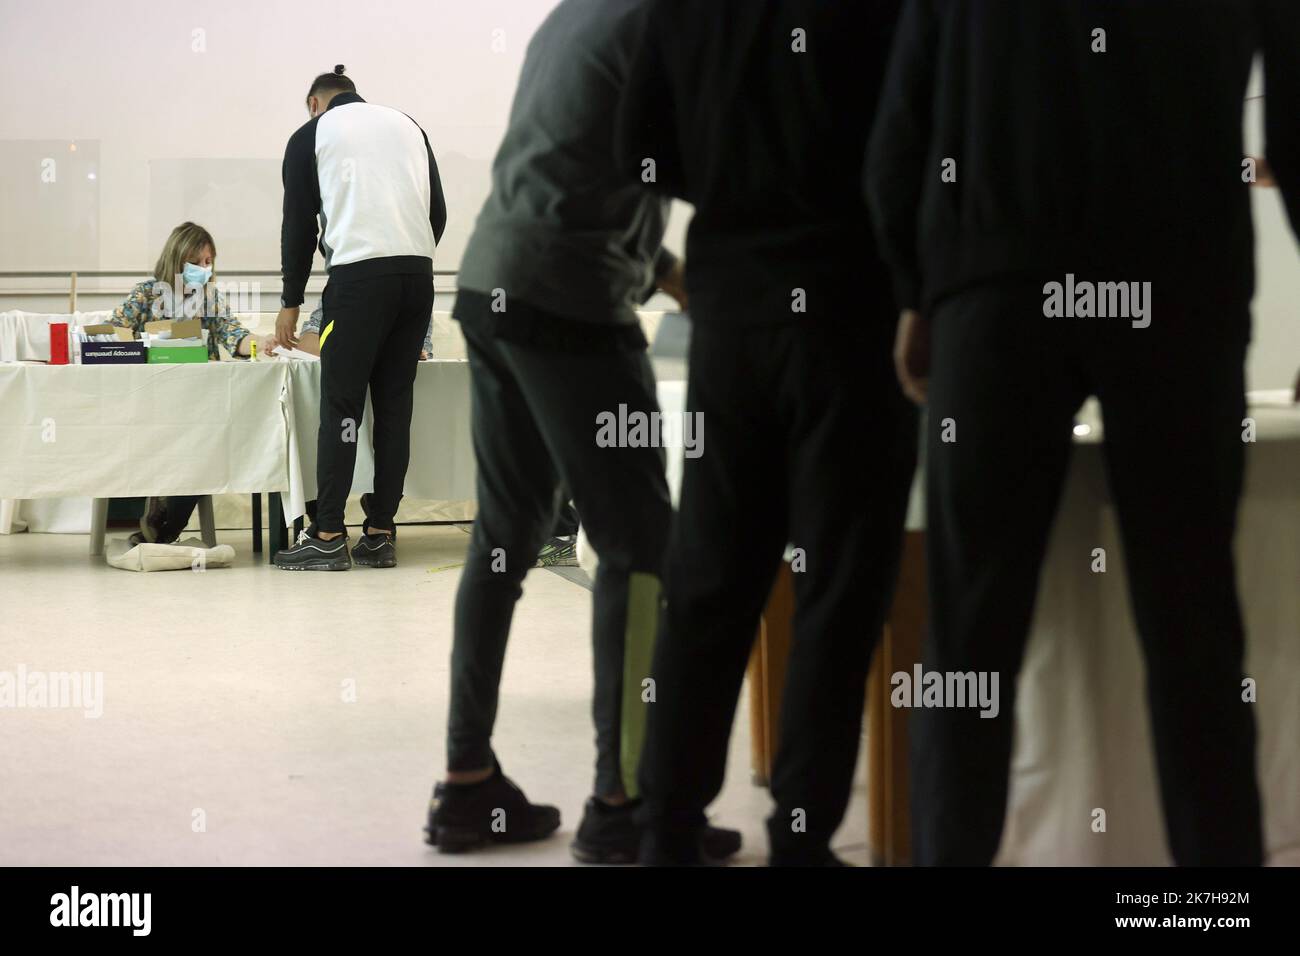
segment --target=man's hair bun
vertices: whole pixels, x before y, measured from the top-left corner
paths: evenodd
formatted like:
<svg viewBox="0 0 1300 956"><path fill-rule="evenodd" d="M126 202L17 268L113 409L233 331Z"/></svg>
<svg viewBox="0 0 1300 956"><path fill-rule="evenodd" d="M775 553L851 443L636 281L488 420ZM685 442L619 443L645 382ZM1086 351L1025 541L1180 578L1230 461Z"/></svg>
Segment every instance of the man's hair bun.
<svg viewBox="0 0 1300 956"><path fill-rule="evenodd" d="M341 64L334 66L334 74L340 76L344 74L345 70L345 66Z"/></svg>

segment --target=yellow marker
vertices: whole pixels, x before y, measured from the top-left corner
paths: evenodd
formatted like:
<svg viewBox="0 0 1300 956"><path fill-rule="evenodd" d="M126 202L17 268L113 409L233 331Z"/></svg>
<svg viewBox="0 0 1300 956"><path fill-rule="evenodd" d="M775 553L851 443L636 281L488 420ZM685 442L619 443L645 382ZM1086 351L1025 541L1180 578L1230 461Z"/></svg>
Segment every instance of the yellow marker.
<svg viewBox="0 0 1300 956"><path fill-rule="evenodd" d="M257 343L255 338L250 339L250 361L257 361Z"/></svg>

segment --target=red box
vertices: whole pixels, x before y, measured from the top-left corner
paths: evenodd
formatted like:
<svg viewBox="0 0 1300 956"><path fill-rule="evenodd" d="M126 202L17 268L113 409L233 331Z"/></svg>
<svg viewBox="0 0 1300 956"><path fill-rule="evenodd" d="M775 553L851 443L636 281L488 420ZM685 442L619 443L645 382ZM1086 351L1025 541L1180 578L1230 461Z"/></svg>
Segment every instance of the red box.
<svg viewBox="0 0 1300 956"><path fill-rule="evenodd" d="M50 365L64 365L69 364L69 325L65 322L57 323L53 322L49 324L50 342Z"/></svg>

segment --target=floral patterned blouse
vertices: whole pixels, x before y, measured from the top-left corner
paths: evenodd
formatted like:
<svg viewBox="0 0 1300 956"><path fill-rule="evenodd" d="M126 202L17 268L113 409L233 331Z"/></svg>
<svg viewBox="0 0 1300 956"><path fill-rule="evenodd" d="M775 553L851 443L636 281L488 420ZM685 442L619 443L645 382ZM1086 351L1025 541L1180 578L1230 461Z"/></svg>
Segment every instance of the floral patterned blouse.
<svg viewBox="0 0 1300 956"><path fill-rule="evenodd" d="M205 288L205 301L192 293L179 309L169 309L171 290L163 283L151 278L140 282L135 285L124 302L109 317L109 323L141 333L147 322L164 319L199 317L204 330L208 331L208 350L211 361L220 359L218 345L224 346L232 357L241 358L238 354L239 343L250 333L233 316L220 289L211 285ZM170 313L180 311L179 317Z"/></svg>

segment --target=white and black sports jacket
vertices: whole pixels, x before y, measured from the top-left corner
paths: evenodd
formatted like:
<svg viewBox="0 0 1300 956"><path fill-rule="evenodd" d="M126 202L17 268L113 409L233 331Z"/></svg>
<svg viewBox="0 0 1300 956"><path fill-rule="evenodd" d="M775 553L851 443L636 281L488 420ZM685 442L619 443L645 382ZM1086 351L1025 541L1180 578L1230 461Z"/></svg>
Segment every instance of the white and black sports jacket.
<svg viewBox="0 0 1300 956"><path fill-rule="evenodd" d="M410 117L392 108L366 103L358 94L347 92L335 95L327 109L295 132L287 144L282 169L284 196L281 243L282 267L282 306L291 307L302 304L317 238L331 282L389 274L432 274L432 259L446 225L446 207L437 166L426 134Z"/></svg>

